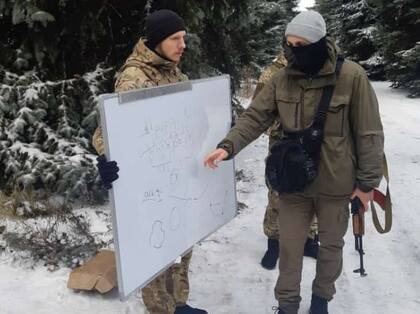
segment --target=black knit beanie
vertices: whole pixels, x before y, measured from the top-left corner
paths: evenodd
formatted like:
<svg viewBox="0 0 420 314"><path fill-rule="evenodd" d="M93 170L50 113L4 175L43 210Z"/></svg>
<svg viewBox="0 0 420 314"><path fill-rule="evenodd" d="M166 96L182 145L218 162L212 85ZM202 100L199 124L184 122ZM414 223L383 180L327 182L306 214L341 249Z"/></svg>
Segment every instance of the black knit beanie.
<svg viewBox="0 0 420 314"><path fill-rule="evenodd" d="M185 31L185 25L183 19L179 15L174 12L170 10L163 9L154 12L146 18L145 28L145 32L147 41L146 44L149 49L154 50L156 46L168 37L175 33L181 31Z"/></svg>

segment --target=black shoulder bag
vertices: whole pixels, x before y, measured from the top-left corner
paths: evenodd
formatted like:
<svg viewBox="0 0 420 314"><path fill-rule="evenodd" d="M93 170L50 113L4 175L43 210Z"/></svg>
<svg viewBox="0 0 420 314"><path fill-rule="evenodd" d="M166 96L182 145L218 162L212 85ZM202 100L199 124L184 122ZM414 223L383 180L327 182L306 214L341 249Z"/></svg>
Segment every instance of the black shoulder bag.
<svg viewBox="0 0 420 314"><path fill-rule="evenodd" d="M285 132L286 138L273 145L266 160L265 176L268 187L275 190L280 194L288 193L301 192L314 180L317 175L320 158L321 148L324 136L324 128L328 109L333 93L335 86L329 85L324 88L319 106L313 122L310 127L298 132ZM345 58L339 56L336 65L336 76L338 76Z"/></svg>

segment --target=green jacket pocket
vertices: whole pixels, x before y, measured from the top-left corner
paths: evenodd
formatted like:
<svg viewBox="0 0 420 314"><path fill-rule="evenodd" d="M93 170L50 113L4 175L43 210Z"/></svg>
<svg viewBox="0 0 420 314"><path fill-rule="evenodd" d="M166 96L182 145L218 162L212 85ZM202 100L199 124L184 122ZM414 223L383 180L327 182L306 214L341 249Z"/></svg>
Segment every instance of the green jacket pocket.
<svg viewBox="0 0 420 314"><path fill-rule="evenodd" d="M325 126L325 135L335 137L342 137L347 135L348 123L349 95L337 95L332 98L328 111L327 118Z"/></svg>
<svg viewBox="0 0 420 314"><path fill-rule="evenodd" d="M276 102L279 114L280 122L284 129L288 131L297 131L299 128L299 100L297 99L281 97L281 98L277 97Z"/></svg>

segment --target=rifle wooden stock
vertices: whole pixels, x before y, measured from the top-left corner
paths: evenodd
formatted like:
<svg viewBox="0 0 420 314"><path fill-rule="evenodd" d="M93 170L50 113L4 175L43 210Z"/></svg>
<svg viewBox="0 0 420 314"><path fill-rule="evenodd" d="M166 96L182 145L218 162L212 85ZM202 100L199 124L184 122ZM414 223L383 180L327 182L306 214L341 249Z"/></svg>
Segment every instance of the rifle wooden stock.
<svg viewBox="0 0 420 314"><path fill-rule="evenodd" d="M353 232L354 235L364 235L365 233L365 222L364 211L359 209L357 214L353 214L352 218Z"/></svg>
<svg viewBox="0 0 420 314"><path fill-rule="evenodd" d="M364 210L361 209L363 205L360 200L357 196L356 198L351 201L351 207L353 227L353 233L355 237L355 250L358 251L360 260L360 267L353 272L359 273L363 277L367 275L364 268L364 264L363 257L364 253L363 248L363 236L365 232L364 215Z"/></svg>

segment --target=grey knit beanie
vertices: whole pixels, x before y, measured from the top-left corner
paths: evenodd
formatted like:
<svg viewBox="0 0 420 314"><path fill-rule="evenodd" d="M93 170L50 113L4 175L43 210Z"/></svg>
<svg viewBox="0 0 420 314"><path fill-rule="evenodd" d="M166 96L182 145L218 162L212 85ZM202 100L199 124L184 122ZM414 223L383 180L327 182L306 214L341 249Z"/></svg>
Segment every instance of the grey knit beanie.
<svg viewBox="0 0 420 314"><path fill-rule="evenodd" d="M291 35L303 38L307 40L311 43L314 43L318 41L326 35L326 25L325 21L321 15L317 12L312 10L303 11L293 18L290 23L288 23L285 34L287 36Z"/></svg>

